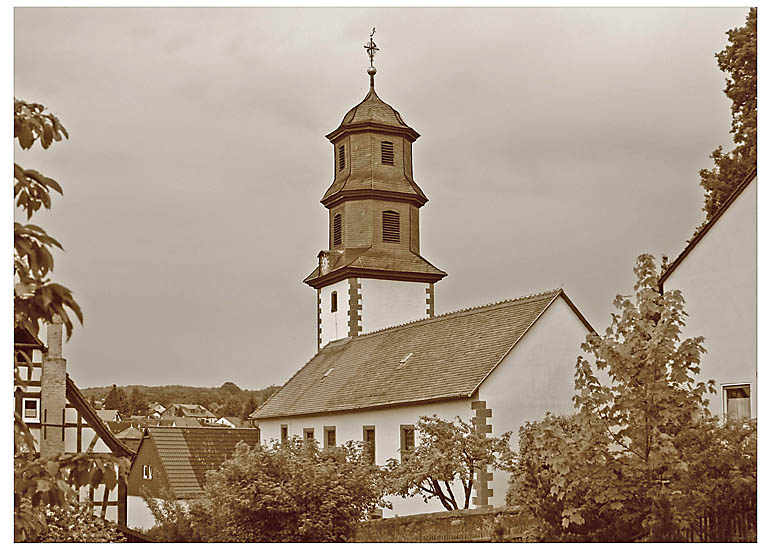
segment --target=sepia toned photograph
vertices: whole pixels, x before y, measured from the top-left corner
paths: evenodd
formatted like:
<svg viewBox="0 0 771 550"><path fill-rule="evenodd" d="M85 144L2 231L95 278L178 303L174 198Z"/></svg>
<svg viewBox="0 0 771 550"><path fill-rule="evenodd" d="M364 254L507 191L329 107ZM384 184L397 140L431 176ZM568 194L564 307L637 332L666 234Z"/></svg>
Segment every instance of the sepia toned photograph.
<svg viewBox="0 0 771 550"><path fill-rule="evenodd" d="M737 5L701 7L209 7L19 6L12 8L14 299L14 542L139 542L466 543L497 542L757 542L758 293L757 260L757 8Z"/></svg>

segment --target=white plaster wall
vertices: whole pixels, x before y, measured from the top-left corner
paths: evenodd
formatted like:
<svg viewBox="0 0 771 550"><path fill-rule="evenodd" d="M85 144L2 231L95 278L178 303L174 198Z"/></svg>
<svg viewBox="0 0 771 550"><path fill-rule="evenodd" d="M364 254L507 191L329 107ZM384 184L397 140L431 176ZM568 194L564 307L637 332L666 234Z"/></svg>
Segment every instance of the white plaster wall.
<svg viewBox="0 0 771 550"><path fill-rule="evenodd" d="M155 520L149 508L141 496L133 496L129 495L127 498L127 523L129 528L138 529L149 529L155 525Z"/></svg>
<svg viewBox="0 0 771 550"><path fill-rule="evenodd" d="M682 337L704 336L707 353L702 358L700 380L715 379L718 393L709 395L711 413L723 415L723 399L720 384L747 383L751 384L751 412L753 417L757 416L757 383L756 330L757 280L756 233L757 177L737 198L690 252L664 283L665 290L679 289L686 301L685 309L689 315Z"/></svg>
<svg viewBox="0 0 771 550"><path fill-rule="evenodd" d="M303 428L312 428L319 445L323 445L324 426L336 426L336 441L340 444L350 441L363 441L363 426L375 426L375 443L376 463L382 465L390 458L399 458L400 438L400 425L416 425L419 417L435 414L444 419L450 420L458 416L467 421L471 418L470 400L456 400L413 405L324 415L265 420L259 422L260 433L264 444L280 439L280 425L287 424L290 436L303 437ZM427 504L419 497L404 499L400 497L390 497L390 501L393 505L393 510L384 510L384 517L443 511L444 509L437 499L433 499ZM455 488L455 496L462 494L459 488Z"/></svg>
<svg viewBox="0 0 771 550"><path fill-rule="evenodd" d="M581 352L580 346L589 332L562 297L558 297L536 322L479 388L479 399L486 402L493 415L488 421L493 427L492 436L498 436L507 431L512 431L511 448L518 449L518 430L525 422L542 419L546 413L567 414L574 412L572 397L574 393L574 375L576 359ZM489 486L493 488L493 497L490 502L496 507L504 504L509 478L508 472L496 471Z"/></svg>
<svg viewBox="0 0 771 550"><path fill-rule="evenodd" d="M322 347L331 341L347 337L348 335L349 284L347 279L325 287L321 288L321 345ZM333 291L337 292L338 307L337 312L331 313L331 295Z"/></svg>
<svg viewBox="0 0 771 550"><path fill-rule="evenodd" d="M429 284L425 283L371 279L360 279L362 303L361 319L362 332L367 333L396 325L427 318L427 291Z"/></svg>

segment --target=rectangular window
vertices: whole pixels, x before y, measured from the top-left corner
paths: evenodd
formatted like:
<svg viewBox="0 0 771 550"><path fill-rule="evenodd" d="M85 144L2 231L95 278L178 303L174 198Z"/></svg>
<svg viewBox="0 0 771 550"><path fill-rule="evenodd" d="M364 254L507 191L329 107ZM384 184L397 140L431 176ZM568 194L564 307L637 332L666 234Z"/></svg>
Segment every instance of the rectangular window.
<svg viewBox="0 0 771 550"><path fill-rule="evenodd" d="M280 430L280 439L281 443L284 443L288 441L288 425L281 425Z"/></svg>
<svg viewBox="0 0 771 550"><path fill-rule="evenodd" d="M22 417L26 423L40 422L40 398L22 398Z"/></svg>
<svg viewBox="0 0 771 550"><path fill-rule="evenodd" d="M387 141L381 141L381 160L382 164L394 166L394 146L393 142Z"/></svg>
<svg viewBox="0 0 771 550"><path fill-rule="evenodd" d="M303 431L303 435L304 441L307 445L308 444L314 440L314 429L312 428L304 428Z"/></svg>
<svg viewBox="0 0 771 550"><path fill-rule="evenodd" d="M332 313L337 312L338 308L338 298L337 293L338 292L334 291L331 294L331 311Z"/></svg>
<svg viewBox="0 0 771 550"><path fill-rule="evenodd" d="M415 429L413 425L400 425L400 450L402 463L403 462L410 457L415 448Z"/></svg>
<svg viewBox="0 0 771 550"><path fill-rule="evenodd" d="M342 215L338 213L334 215L333 220L333 246L336 247L340 246L342 242Z"/></svg>
<svg viewBox="0 0 771 550"><path fill-rule="evenodd" d="M325 448L331 448L336 446L336 426L324 426L325 439L324 444Z"/></svg>
<svg viewBox="0 0 771 550"><path fill-rule="evenodd" d="M750 387L749 383L739 385L727 385L723 386L724 413L727 419L734 420L743 420L751 418Z"/></svg>
<svg viewBox="0 0 771 550"><path fill-rule="evenodd" d="M150 465L145 464L144 466L143 464L142 470L143 474L142 475L143 479L147 479L148 480L152 479L152 469Z"/></svg>
<svg viewBox="0 0 771 550"><path fill-rule="evenodd" d="M375 464L376 462L375 432L375 426L363 426L363 437L364 449L365 453L368 458L370 463Z"/></svg>
<svg viewBox="0 0 771 550"><path fill-rule="evenodd" d="M341 171L345 169L345 145L340 145L338 149L338 170Z"/></svg>
<svg viewBox="0 0 771 550"><path fill-rule="evenodd" d="M383 235L382 233L383 242L387 242L400 243L400 228L399 213L394 211L384 211L382 214L382 227Z"/></svg>

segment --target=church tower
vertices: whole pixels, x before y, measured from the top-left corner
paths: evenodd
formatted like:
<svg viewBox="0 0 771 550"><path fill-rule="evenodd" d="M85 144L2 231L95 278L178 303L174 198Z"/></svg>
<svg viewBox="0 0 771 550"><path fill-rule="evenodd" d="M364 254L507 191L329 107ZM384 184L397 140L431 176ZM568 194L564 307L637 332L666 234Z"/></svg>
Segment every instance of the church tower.
<svg viewBox="0 0 771 550"><path fill-rule="evenodd" d="M413 179L412 160L412 144L420 135L406 124L398 112L380 99L375 91L373 58L377 49L371 37L368 44L370 88L365 98L345 115L339 127L327 135L333 147L334 180L320 201L329 211L329 248L318 253L318 267L303 281L317 290L318 315L317 320L319 349L331 341L434 316L434 284L447 275L420 256L419 229L419 209L429 200Z"/></svg>

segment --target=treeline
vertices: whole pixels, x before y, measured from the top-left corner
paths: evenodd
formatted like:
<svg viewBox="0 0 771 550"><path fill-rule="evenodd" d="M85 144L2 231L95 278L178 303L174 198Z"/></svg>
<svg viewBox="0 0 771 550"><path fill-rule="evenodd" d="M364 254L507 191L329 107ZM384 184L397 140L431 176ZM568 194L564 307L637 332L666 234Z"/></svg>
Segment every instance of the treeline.
<svg viewBox="0 0 771 550"><path fill-rule="evenodd" d="M132 385L87 388L80 390L93 405L97 401L104 401L103 409L117 409L122 416L135 415L147 415L150 404L159 403L165 407L173 403L186 403L202 405L218 416L232 416L245 418L278 390L280 386L271 386L258 390L248 390L242 389L232 382L227 382L217 388L197 387L180 385L156 386Z"/></svg>

